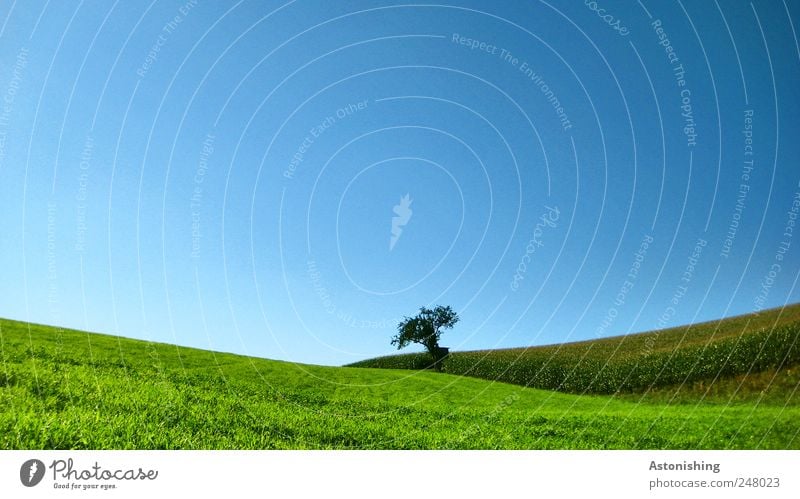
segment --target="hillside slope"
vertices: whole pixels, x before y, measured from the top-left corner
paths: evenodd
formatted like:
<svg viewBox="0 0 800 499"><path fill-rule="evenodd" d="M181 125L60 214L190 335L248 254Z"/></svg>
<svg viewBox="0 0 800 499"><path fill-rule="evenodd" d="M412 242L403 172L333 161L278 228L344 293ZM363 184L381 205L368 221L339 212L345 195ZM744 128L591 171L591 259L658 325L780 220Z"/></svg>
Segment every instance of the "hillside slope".
<svg viewBox="0 0 800 499"><path fill-rule="evenodd" d="M737 378L744 379L744 388L760 373L774 372L776 377L789 383L794 379L790 368L800 366L800 303L792 306L703 323L657 331L586 341L536 347L451 353L444 365L444 372L518 384L525 386L576 393L608 394L652 391L669 387L681 388L706 386ZM350 365L356 367L419 369L430 363L427 354L404 354L370 359Z"/></svg>
<svg viewBox="0 0 800 499"><path fill-rule="evenodd" d="M0 320L0 449L225 449L314 448L405 449L528 448L799 448L798 424L800 407L773 402L695 405L691 407L549 392L471 378L425 372L309 366L220 353L11 321Z"/></svg>

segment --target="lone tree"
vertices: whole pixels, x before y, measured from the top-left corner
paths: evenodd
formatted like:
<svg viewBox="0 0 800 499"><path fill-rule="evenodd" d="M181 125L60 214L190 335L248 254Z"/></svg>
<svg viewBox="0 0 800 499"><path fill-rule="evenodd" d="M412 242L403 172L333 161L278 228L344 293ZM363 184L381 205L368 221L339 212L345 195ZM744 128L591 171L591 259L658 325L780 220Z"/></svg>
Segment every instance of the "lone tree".
<svg viewBox="0 0 800 499"><path fill-rule="evenodd" d="M439 347L439 339L444 329L451 329L460 319L450 306L437 306L432 309L421 307L419 314L413 317L406 317L398 325L398 333L392 338L391 343L401 349L412 343L417 343L423 345L433 358L435 370L441 371L441 362L447 354L447 349Z"/></svg>

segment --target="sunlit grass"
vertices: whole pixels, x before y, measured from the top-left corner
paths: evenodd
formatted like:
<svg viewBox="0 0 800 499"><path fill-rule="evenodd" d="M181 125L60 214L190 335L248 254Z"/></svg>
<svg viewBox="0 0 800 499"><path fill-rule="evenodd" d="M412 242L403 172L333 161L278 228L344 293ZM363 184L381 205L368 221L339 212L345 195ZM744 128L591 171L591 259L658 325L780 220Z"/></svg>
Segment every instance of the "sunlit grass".
<svg viewBox="0 0 800 499"><path fill-rule="evenodd" d="M9 321L0 320L0 448L77 448L152 449L351 448L799 448L800 407L781 405L779 397L733 404L720 403L693 405L654 400L642 403L635 399L566 394L454 375L386 369L342 368L300 365Z"/></svg>

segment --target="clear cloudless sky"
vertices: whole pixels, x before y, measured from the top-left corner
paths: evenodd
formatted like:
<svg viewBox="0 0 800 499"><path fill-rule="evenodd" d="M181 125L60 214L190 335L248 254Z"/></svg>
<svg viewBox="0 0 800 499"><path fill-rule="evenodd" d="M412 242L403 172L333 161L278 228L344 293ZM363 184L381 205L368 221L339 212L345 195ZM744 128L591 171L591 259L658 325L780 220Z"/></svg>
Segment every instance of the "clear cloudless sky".
<svg viewBox="0 0 800 499"><path fill-rule="evenodd" d="M453 349L488 349L589 339L707 320L800 301L800 235L793 225L800 207L800 111L798 107L800 10L795 2L501 1L455 0L446 4L414 5L391 0L14 2L0 1L0 316L118 335L301 362L337 365L394 351L389 342L399 320L423 306L451 304L462 320L442 341Z"/></svg>

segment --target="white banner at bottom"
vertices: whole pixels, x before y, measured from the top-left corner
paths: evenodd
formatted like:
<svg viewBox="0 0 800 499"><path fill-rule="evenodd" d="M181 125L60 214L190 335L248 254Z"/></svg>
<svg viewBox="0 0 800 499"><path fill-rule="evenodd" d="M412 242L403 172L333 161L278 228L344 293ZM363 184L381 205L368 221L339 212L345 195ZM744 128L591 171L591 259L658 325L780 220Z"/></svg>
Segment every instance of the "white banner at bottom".
<svg viewBox="0 0 800 499"><path fill-rule="evenodd" d="M240 497L333 497L362 498L385 497L572 497L582 493L607 497L799 498L800 494L800 451L49 451L33 450L29 451L0 451L0 497L28 498L51 497L97 498L188 497L192 495Z"/></svg>

